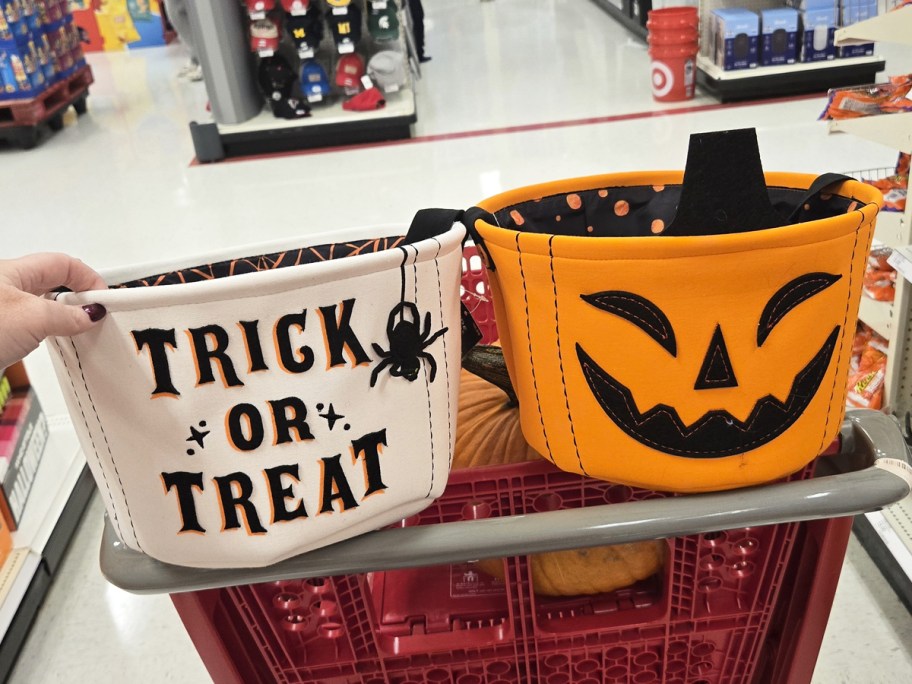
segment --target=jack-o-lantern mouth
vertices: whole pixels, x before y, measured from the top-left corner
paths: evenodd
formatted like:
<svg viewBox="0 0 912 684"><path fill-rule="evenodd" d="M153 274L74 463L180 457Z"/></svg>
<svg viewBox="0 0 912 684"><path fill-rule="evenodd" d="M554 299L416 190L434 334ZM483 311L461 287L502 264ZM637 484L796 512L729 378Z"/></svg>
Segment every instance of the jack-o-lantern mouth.
<svg viewBox="0 0 912 684"><path fill-rule="evenodd" d="M577 355L590 389L605 413L626 433L636 440L659 451L691 458L716 458L747 452L770 442L790 427L803 413L814 397L825 375L838 339L840 326L836 326L817 353L795 377L789 393L784 402L769 394L758 400L746 420L741 421L724 409L709 411L690 425L685 425L675 408L660 403L644 413L639 413L631 391L602 368L577 344Z"/></svg>

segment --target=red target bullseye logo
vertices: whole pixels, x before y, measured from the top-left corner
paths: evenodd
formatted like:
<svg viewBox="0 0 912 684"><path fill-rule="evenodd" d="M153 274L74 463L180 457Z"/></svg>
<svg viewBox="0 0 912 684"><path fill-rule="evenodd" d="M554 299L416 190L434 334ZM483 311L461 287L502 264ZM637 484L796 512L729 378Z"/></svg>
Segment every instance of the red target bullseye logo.
<svg viewBox="0 0 912 684"><path fill-rule="evenodd" d="M674 75L671 69L663 62L652 61L652 91L655 97L662 97L668 95L674 86Z"/></svg>

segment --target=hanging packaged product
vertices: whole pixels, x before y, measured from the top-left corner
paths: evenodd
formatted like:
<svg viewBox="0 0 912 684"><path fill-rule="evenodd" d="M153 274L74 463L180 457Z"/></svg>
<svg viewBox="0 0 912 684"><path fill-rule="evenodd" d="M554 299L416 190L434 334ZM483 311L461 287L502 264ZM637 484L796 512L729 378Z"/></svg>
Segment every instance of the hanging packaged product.
<svg viewBox="0 0 912 684"><path fill-rule="evenodd" d="M332 13L328 15L327 20L333 35L333 39L339 53L344 54L354 52L355 46L360 42L362 34L361 24L362 18L360 8L355 3L345 6L346 12L342 14Z"/></svg>
<svg viewBox="0 0 912 684"><path fill-rule="evenodd" d="M311 4L310 0L281 0L281 4L284 11L291 16L302 16L307 14L313 9L318 10L318 3Z"/></svg>
<svg viewBox="0 0 912 684"><path fill-rule="evenodd" d="M387 94L399 91L407 82L407 69L404 55L400 52L389 50L377 52L368 62L367 73L382 91Z"/></svg>
<svg viewBox="0 0 912 684"><path fill-rule="evenodd" d="M397 40L399 36L399 25L398 8L394 0L390 0L381 8L377 8L372 3L370 12L368 14L368 26L369 32L374 39L378 41L388 41Z"/></svg>
<svg viewBox="0 0 912 684"><path fill-rule="evenodd" d="M298 79L295 71L283 57L278 55L271 57L261 58L258 68L258 84L273 113L277 118L290 119L295 119L309 116L310 110L308 103L298 96L294 91Z"/></svg>
<svg viewBox="0 0 912 684"><path fill-rule="evenodd" d="M335 82L337 86L348 91L358 91L361 87L361 79L365 73L365 66L363 58L357 52L340 56L336 68Z"/></svg>
<svg viewBox="0 0 912 684"><path fill-rule="evenodd" d="M384 526L419 512L441 494L447 481L452 450L461 359L459 290L464 227L450 219L442 232L363 229L262 246L109 273L110 290L57 295L66 304L100 303L108 310L104 322L81 336L48 340L72 418L113 526L125 545L167 563L197 567L259 567Z"/></svg>
<svg viewBox="0 0 912 684"><path fill-rule="evenodd" d="M312 103L321 101L331 93L331 86L327 75L322 65L315 60L310 59L303 62L301 69L301 90L307 100Z"/></svg>
<svg viewBox="0 0 912 684"><path fill-rule="evenodd" d="M912 101L909 97L909 93L912 88L912 75L892 76L888 83L875 84L828 90L827 107L819 118L823 120L853 118L891 113L912 111Z"/></svg>
<svg viewBox="0 0 912 684"><path fill-rule="evenodd" d="M306 59L313 56L324 36L324 26L319 8L315 5L310 11L303 15L291 16L286 17L285 24L286 30L298 50L299 56Z"/></svg>
<svg viewBox="0 0 912 684"><path fill-rule="evenodd" d="M265 17L266 13L274 9L276 5L275 0L245 0L248 16L253 19L261 19Z"/></svg>
<svg viewBox="0 0 912 684"><path fill-rule="evenodd" d="M273 18L264 18L251 23L250 28L251 51L259 53L262 56L270 56L278 49L280 32L279 27Z"/></svg>
<svg viewBox="0 0 912 684"><path fill-rule="evenodd" d="M856 336L856 345L863 340L862 348L856 353L853 346L853 355L847 387L847 408L867 408L879 410L883 407L883 397L886 372L888 347L885 339L863 326L859 326L859 332Z"/></svg>
<svg viewBox="0 0 912 684"><path fill-rule="evenodd" d="M330 8L331 14L339 16L344 16L352 8L357 6L349 0L326 0Z"/></svg>
<svg viewBox="0 0 912 684"><path fill-rule="evenodd" d="M343 103L343 109L347 111L373 111L385 107L386 103L383 95L379 89L375 87L371 87L361 92Z"/></svg>
<svg viewBox="0 0 912 684"><path fill-rule="evenodd" d="M877 189L839 175L763 174L753 130L692 136L686 172L640 172L573 179L512 190L483 201L465 217L486 264L499 332L512 384L518 396L522 430L528 444L562 469L633 486L687 492L733 488L770 481L798 470L824 450L838 433L844 410L847 372L866 259L881 198Z"/></svg>
<svg viewBox="0 0 912 684"><path fill-rule="evenodd" d="M865 272L863 278L863 291L866 296L877 301L893 302L895 295L896 270L887 262L893 251L890 247L873 247L868 256Z"/></svg>

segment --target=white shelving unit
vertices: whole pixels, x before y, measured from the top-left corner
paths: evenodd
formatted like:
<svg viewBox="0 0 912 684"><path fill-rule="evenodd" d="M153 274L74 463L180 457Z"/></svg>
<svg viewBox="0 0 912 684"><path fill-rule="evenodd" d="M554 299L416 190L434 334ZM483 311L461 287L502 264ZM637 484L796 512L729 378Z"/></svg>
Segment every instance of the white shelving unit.
<svg viewBox="0 0 912 684"><path fill-rule="evenodd" d="M912 112L901 113L828 121L829 132L844 132L909 153L912 152Z"/></svg>
<svg viewBox="0 0 912 684"><path fill-rule="evenodd" d="M697 63L697 83L703 91L725 101L781 96L806 92L822 91L830 87L838 87L872 81L885 66L883 58L876 56L835 59L827 61L729 71L717 67L705 54L700 54ZM613 18L642 40L646 40L648 32L644 25L645 15L649 5L641 0L592 0ZM710 14L712 10L725 7L739 7L755 11L782 6L782 0L682 0L664 5L694 5L698 7L701 19L701 42L705 52L711 30ZM658 4L653 0L652 7Z"/></svg>
<svg viewBox="0 0 912 684"><path fill-rule="evenodd" d="M5 680L60 562L63 553L94 488L74 430L66 411L47 352L43 347L26 359L26 370L47 418L49 431L48 440L17 529L13 534L13 551L0 569L0 680Z"/></svg>
<svg viewBox="0 0 912 684"><path fill-rule="evenodd" d="M333 102L312 104L311 116L290 120L274 118L256 88L245 25L234 12L238 0L200 0L189 7L191 23L199 43L200 59L212 109L190 124L197 161L210 162L232 157L265 154L290 150L377 142L411 137L411 126L418 120L414 84L420 73L411 39L411 21L406 0L397 0L399 22L399 39L377 42L368 34L367 17L371 6L385 7L385 0L358 0L358 6L363 8L362 39L355 48L364 57L365 46L372 47L370 51L391 49L401 52L407 64L408 81L400 91L385 94L386 105L379 110L364 112L343 110L341 95L332 95ZM322 43L316 51L316 59L326 67L325 62L337 59L336 48L327 26Z"/></svg>
<svg viewBox="0 0 912 684"><path fill-rule="evenodd" d="M859 317L890 341L885 389L885 404L903 422L912 410L912 326L910 322L910 303L912 299L912 282L898 276L894 302L886 304L863 297ZM906 606L912 611L912 496L887 510L870 513L856 518L854 529L859 539ZM828 122L829 131L847 133L912 154L912 113L901 113ZM912 5L884 13L836 32L836 43L841 46L875 41L903 43L912 46ZM905 248L912 243L912 200L903 214L882 211L879 216L875 237L895 249Z"/></svg>
<svg viewBox="0 0 912 684"><path fill-rule="evenodd" d="M910 43L909 27L912 23L912 6L901 7L901 8L883 13L871 18L837 30L835 34L835 41L838 46L844 46L861 44L878 41L896 43Z"/></svg>
<svg viewBox="0 0 912 684"><path fill-rule="evenodd" d="M698 85L705 91L724 101L752 98L781 96L807 92L823 91L829 88L874 81L877 73L885 68L884 58L877 56L857 57L805 63L801 62L790 65L759 67L751 69L725 71L714 64L708 57L709 39L712 30L711 13L714 9L733 7L745 8L754 11L782 6L782 0L699 0L701 28L701 53L698 59Z"/></svg>

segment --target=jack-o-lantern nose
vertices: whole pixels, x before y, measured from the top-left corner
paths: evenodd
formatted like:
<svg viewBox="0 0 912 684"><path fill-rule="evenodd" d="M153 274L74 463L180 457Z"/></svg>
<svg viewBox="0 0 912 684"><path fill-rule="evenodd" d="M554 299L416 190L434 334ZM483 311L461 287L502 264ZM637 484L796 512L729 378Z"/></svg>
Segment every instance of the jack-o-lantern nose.
<svg viewBox="0 0 912 684"><path fill-rule="evenodd" d="M721 326L717 324L693 389L697 390L735 387L738 385L721 329Z"/></svg>

